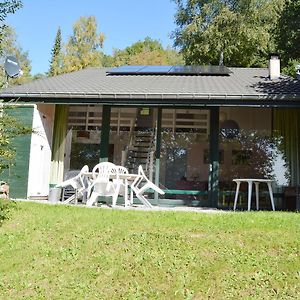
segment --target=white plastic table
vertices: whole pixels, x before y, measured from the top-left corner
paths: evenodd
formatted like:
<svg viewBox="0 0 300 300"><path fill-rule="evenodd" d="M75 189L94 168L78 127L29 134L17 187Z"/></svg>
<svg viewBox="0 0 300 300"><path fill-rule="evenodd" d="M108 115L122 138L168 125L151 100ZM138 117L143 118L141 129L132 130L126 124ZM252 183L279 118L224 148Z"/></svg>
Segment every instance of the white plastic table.
<svg viewBox="0 0 300 300"><path fill-rule="evenodd" d="M266 183L268 187L272 210L275 211L274 198L273 199L272 184L273 180L269 179L233 179L233 181L237 184L235 196L234 205L234 210L236 209L236 205L237 203L239 190L241 182L247 182L248 184L248 211L250 211L251 207L251 202L252 190L253 182L255 186L256 198L256 209L259 210L259 184L262 183Z"/></svg>
<svg viewBox="0 0 300 300"><path fill-rule="evenodd" d="M128 199L128 186L131 186L134 180L138 177L140 177L140 175L136 174L117 174L119 175L114 174L110 174L110 176L109 176L111 180L116 179L120 179L124 180L125 188L125 207L126 207L132 204L133 200L133 193L131 189L130 202ZM88 184L91 184L93 180L93 173L91 172L87 172L82 174L86 177L87 177L90 183Z"/></svg>

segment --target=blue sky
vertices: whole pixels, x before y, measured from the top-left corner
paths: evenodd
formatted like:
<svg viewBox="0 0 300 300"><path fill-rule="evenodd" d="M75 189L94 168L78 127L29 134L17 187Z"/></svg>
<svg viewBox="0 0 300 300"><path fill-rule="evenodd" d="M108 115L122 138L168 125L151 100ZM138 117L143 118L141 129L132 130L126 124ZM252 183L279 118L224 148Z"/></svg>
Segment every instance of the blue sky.
<svg viewBox="0 0 300 300"><path fill-rule="evenodd" d="M61 26L63 42L72 34L72 27L74 22L78 20L80 16L95 16L98 24L98 31L104 33L106 37L104 44L104 52L111 55L114 48L123 49L131 44L148 36L161 41L164 47L173 45L173 41L170 37L171 32L175 30L174 16L176 11L176 5L170 0L58 0L23 0L23 7L14 14L7 18L6 23L13 27L17 34L17 40L24 51L28 51L32 67L32 74L41 73L48 71L51 52L58 27Z"/></svg>

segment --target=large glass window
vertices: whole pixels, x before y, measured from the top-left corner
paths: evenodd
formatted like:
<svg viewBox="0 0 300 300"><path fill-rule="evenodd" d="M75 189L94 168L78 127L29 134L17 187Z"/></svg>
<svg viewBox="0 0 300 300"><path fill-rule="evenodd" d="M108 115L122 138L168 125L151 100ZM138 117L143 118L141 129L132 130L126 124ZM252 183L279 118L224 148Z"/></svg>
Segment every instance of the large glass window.
<svg viewBox="0 0 300 300"><path fill-rule="evenodd" d="M154 173L154 169L155 131L156 109L151 108L113 107L111 110L110 127L109 142L109 155L108 160L116 164L128 167L129 171L136 173L139 165L143 165L145 171L150 178L153 179ZM87 164L91 170L99 161L100 155L100 146L102 119L102 106L97 105L83 106L69 106L68 127L68 132L66 140L66 151L65 168L66 172L70 170L80 170L83 165Z"/></svg>
<svg viewBox="0 0 300 300"><path fill-rule="evenodd" d="M209 111L196 109L162 109L162 132L160 169L160 182L165 188L168 191L166 197L185 200L189 204L194 200L207 200L208 182L208 160L209 144L208 140L209 126Z"/></svg>
<svg viewBox="0 0 300 300"><path fill-rule="evenodd" d="M69 107L68 124L68 131L65 146L65 173L71 170L80 170L84 165L88 165L90 169L99 162L100 152L100 139L101 133L102 111L102 106L91 105L89 106L78 105L78 106L73 105Z"/></svg>
<svg viewBox="0 0 300 300"><path fill-rule="evenodd" d="M232 180L236 178L270 178L274 180L273 189L277 208L289 208L294 209L296 205L296 194L300 194L299 154L300 144L299 134L300 130L300 110L294 109L282 109L239 107L221 107L219 117L220 124L219 145L219 160L220 164L219 173L219 206L232 208L236 184ZM209 161L209 133L210 115L209 110L201 109L162 109L161 155L160 159L159 180L160 186L167 190L165 198L185 200L188 205L195 201L204 206L208 197ZM111 119L109 141L109 161L128 167L130 172L136 173L139 165L142 165L148 177L153 181L155 180L155 168L156 128L158 112L156 108L142 107L112 107L111 112ZM92 169L99 161L102 118L102 106L98 105L85 106L81 105L74 105L69 107L68 130L65 147L65 171L78 170L86 164ZM270 208L270 203L265 186L261 185L261 208ZM247 185L242 185L239 205L246 207Z"/></svg>
<svg viewBox="0 0 300 300"><path fill-rule="evenodd" d="M283 141L282 138L276 135L273 129L273 113L272 109L256 108L238 108L220 108L220 151L222 152L223 160L220 164L219 184L220 190L219 206L232 206L236 186L231 180L238 178L257 178L274 179L273 188L277 208L282 206L282 187L288 185L288 171L284 155L280 146ZM267 187L262 184L260 186L260 208L270 209L270 202ZM247 195L247 183L241 185L241 190L239 202L239 207L246 207L247 203L246 199Z"/></svg>

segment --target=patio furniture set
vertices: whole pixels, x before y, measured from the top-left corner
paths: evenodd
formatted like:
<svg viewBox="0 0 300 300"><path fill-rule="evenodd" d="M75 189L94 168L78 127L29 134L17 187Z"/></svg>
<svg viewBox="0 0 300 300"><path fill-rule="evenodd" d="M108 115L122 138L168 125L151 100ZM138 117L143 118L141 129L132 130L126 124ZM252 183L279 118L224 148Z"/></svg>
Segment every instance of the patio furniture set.
<svg viewBox="0 0 300 300"><path fill-rule="evenodd" d="M147 208L152 208L151 204L144 194L151 190L161 194L165 194L165 192L147 178L141 165L138 168L138 174L130 174L127 168L116 165L110 162L101 162L94 167L90 173L89 168L86 164L76 176L64 181L56 186L56 188L65 188L70 186L74 189L75 193L62 200L65 203L77 203L78 199L81 199L83 203L90 207L98 204L98 197L112 197L112 207L116 206L119 196L123 196L125 208L133 205L134 194ZM273 180L265 179L232 179L237 184L236 188L233 211L237 209L236 208L239 192L240 184L244 182L248 183L248 211L250 211L251 207L252 185L255 184L256 204L256 209L259 210L259 183L266 183L268 187L272 210L275 210L274 202L271 184Z"/></svg>
<svg viewBox="0 0 300 300"><path fill-rule="evenodd" d="M138 166L138 174L130 174L125 167L116 165L110 162L102 162L93 167L92 172L89 171L89 167L86 165L80 170L79 174L57 185L56 188L64 188L71 186L75 191L75 193L66 199L62 199L64 203L69 203L73 202L77 203L78 199L82 199L82 202L89 206L97 205L98 197L112 197L112 206L116 206L119 195L124 198L125 207L133 205L134 194L148 209L153 207L145 196L145 193L152 190L160 194L164 194L164 191L148 179L143 170L142 166Z"/></svg>

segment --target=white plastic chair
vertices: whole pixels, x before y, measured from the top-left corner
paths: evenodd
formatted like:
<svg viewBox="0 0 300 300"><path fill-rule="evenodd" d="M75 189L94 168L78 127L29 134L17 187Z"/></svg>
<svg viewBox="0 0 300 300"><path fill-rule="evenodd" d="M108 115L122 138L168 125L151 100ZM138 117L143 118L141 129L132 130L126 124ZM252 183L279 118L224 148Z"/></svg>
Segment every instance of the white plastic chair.
<svg viewBox="0 0 300 300"><path fill-rule="evenodd" d="M91 207L97 200L98 196L112 197L112 204L116 203L118 195L118 187L111 179L111 174L118 174L117 167L113 163L107 162L103 162L98 164L93 168L92 173L93 180L92 183L89 187L89 193L90 195L87 200L86 205Z"/></svg>
<svg viewBox="0 0 300 300"><path fill-rule="evenodd" d="M116 165L110 162L101 162L94 166L93 170L92 171L92 176L93 180L98 179L96 178L100 175L103 176L103 174L107 172L107 170L111 171L110 170L116 167Z"/></svg>
<svg viewBox="0 0 300 300"><path fill-rule="evenodd" d="M112 180L114 184L116 189L116 193L119 195L123 196L124 200L124 204L126 208L129 204L130 204L128 200L128 180L126 177L129 173L127 168L122 166L116 166L117 171L116 178ZM121 178L120 179L120 175L125 175L125 177ZM117 204L115 203L117 202L113 203L113 206Z"/></svg>
<svg viewBox="0 0 300 300"><path fill-rule="evenodd" d="M79 198L82 198L85 202L86 194L89 184L86 178L84 178L84 174L89 172L89 168L86 164L80 171L78 175L62 182L61 184L57 184L56 187L63 188L70 186L75 190L75 194L63 201L65 203L69 203L74 200L75 200L75 204Z"/></svg>
<svg viewBox="0 0 300 300"><path fill-rule="evenodd" d="M148 200L147 200L143 194L145 192L149 189L151 189L159 193L160 194L164 194L166 193L162 190L156 185L148 179L144 173L142 166L140 165L138 169L138 175L137 177L132 184L131 187L132 190L140 201L146 206L150 208L152 208L152 206ZM133 193L131 195L131 203L133 200Z"/></svg>

